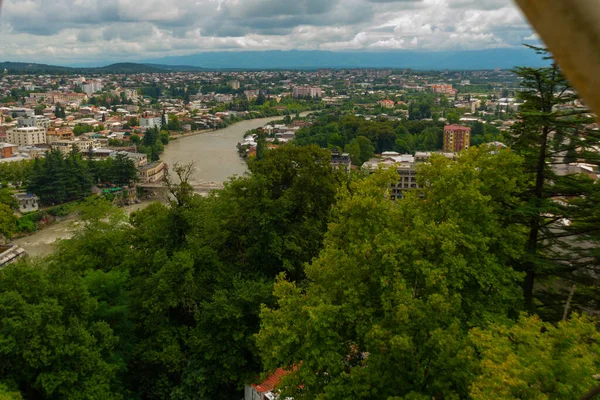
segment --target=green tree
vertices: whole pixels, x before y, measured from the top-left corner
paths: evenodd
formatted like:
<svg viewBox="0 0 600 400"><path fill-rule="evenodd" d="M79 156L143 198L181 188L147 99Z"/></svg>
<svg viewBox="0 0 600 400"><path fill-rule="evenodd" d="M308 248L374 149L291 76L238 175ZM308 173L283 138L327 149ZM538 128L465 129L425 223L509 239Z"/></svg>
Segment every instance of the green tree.
<svg viewBox="0 0 600 400"><path fill-rule="evenodd" d="M114 159L110 173L111 177L111 182L119 186L124 186L129 185L137 180L137 170L134 161L128 157L123 153L117 153Z"/></svg>
<svg viewBox="0 0 600 400"><path fill-rule="evenodd" d="M422 132L417 135L416 142L417 142L416 147L420 150L431 151L440 150L443 145L443 131L441 127L426 127Z"/></svg>
<svg viewBox="0 0 600 400"><path fill-rule="evenodd" d="M255 101L255 105L260 106L264 105L266 100L266 99L262 91L259 91L259 93Z"/></svg>
<svg viewBox="0 0 600 400"><path fill-rule="evenodd" d="M142 141L139 136L135 135L131 135L129 138L131 142L135 145L139 145Z"/></svg>
<svg viewBox="0 0 600 400"><path fill-rule="evenodd" d="M33 165L33 170L27 184L27 189L29 193L35 193L43 204L60 204L65 202L83 198L91 193L91 189L93 178L87 168L89 164L84 163L81 155L75 148L66 158L60 150L53 150L47 153L44 159L35 159Z"/></svg>
<svg viewBox="0 0 600 400"><path fill-rule="evenodd" d="M447 111L446 117L449 123L453 124L457 124L459 122L460 118L460 114L456 111L449 111L448 113Z"/></svg>
<svg viewBox="0 0 600 400"><path fill-rule="evenodd" d="M10 390L7 385L3 384L0 383L0 400L24 400L20 392L14 390Z"/></svg>
<svg viewBox="0 0 600 400"><path fill-rule="evenodd" d="M505 326L494 326L486 330L474 329L469 336L481 358L481 371L470 389L470 399L481 400L493 398L512 399L540 399L567 400L580 398L598 384L595 377L600 367L600 335L594 324L585 318L574 315L569 321L560 322L557 326L543 322L537 317L522 316L517 324Z"/></svg>
<svg viewBox="0 0 600 400"><path fill-rule="evenodd" d="M163 145L167 145L168 144L170 139L169 133L170 132L161 130L160 133L159 138L161 142Z"/></svg>
<svg viewBox="0 0 600 400"><path fill-rule="evenodd" d="M58 118L66 118L66 115L64 107L57 103L55 109L54 113L57 119Z"/></svg>
<svg viewBox="0 0 600 400"><path fill-rule="evenodd" d="M364 136L360 136L355 139L353 139L347 147L346 150L350 155L353 164L359 166L363 164L371 158L374 154L375 149L370 140Z"/></svg>
<svg viewBox="0 0 600 400"><path fill-rule="evenodd" d="M402 201L390 201L386 192L390 183L397 179L397 173L375 174L366 180L354 182L348 191L343 190L335 210L335 218L325 238L324 251L306 268L307 282L298 285L280 277L275 287L276 307L263 307L261 328L257 342L267 370L283 367L295 370L284 380L282 397L307 398L401 398L412 399L443 398L466 398L477 364L474 351L468 346L468 328L475 326L484 326L490 321L502 321L520 305L519 274L506 267L506 262L521 253L523 241L521 229L510 225L501 212L504 202L516 202L521 160L510 152L493 153L471 150L454 162L441 157L434 157L431 164L418 168L421 193L409 192Z"/></svg>
<svg viewBox="0 0 600 400"><path fill-rule="evenodd" d="M12 190L8 188L0 188L0 203L8 206L12 209L17 209L18 207L18 203L16 199L13 194Z"/></svg>
<svg viewBox="0 0 600 400"><path fill-rule="evenodd" d="M576 149L582 159L597 165L598 161L594 148L600 143L599 133L584 128L590 121L585 111L569 109L563 106L575 100L575 96L557 64L553 62L550 66L537 68L521 67L515 70L525 90L518 94L524 102L519 114L519 121L505 138L513 150L525 158L524 172L530 179L530 185L522 196L526 204L517 210L518 221L528 226L527 256L519 264L519 269L527 274L523 284L526 304L532 312L539 305L546 316L559 319L572 286L580 285L572 301L572 307L597 307L600 299L592 287L597 281L597 263L590 264L590 258L595 252L589 249L596 247L600 230L600 213L597 200L599 186L586 176L565 173L564 156ZM563 221L569 221L566 227ZM546 53L538 49L538 53Z"/></svg>
<svg viewBox="0 0 600 400"><path fill-rule="evenodd" d="M181 124L178 117L176 115L172 114L169 115L168 129L172 131L182 131Z"/></svg>
<svg viewBox="0 0 600 400"><path fill-rule="evenodd" d="M115 376L119 369L119 361L113 358L112 351L117 340L107 323L93 318L98 305L88 292L81 278L59 266L39 266L19 264L0 269L0 319L2 323L0 334L0 374L6 381L14 382L28 398L67 398L80 399L92 397L106 399L121 399L120 388L115 387Z"/></svg>
<svg viewBox="0 0 600 400"><path fill-rule="evenodd" d="M10 239L13 233L15 233L17 229L17 220L12 209L7 205L3 203L0 203L0 236Z"/></svg>
<svg viewBox="0 0 600 400"><path fill-rule="evenodd" d="M264 159L265 153L267 149L266 139L264 138L264 134L259 134L256 149L256 160L260 160Z"/></svg>

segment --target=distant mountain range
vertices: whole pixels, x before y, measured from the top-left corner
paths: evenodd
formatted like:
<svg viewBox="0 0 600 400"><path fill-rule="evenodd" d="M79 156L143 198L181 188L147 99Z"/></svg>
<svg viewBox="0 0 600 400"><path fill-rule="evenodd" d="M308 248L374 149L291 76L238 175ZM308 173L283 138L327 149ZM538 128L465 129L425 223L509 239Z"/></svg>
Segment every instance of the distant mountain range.
<svg viewBox="0 0 600 400"><path fill-rule="evenodd" d="M156 73L179 72L193 72L206 71L202 68L193 66L163 65L159 65L136 63L117 63L101 67L70 67L31 63L11 62L2 62L0 65L0 73L5 69L10 73L25 74L105 74L109 73L114 74Z"/></svg>
<svg viewBox="0 0 600 400"><path fill-rule="evenodd" d="M406 68L422 70L476 70L502 68L509 69L518 65L537 66L547 65L547 61L543 61L535 52L529 49L495 49L471 51L455 51L433 52L409 51L381 52L349 52L313 51L266 51L220 52L202 53L185 56L167 57L158 59L144 60L144 63L151 63L163 65L188 65L202 67L208 69L239 69L243 70L286 69L347 68L394 68L401 69Z"/></svg>
<svg viewBox="0 0 600 400"><path fill-rule="evenodd" d="M424 52L412 51L374 52L286 51L253 51L231 52L213 52L182 56L173 56L156 59L143 60L137 63L116 63L101 67L81 66L58 66L42 64L15 62L0 63L0 70L7 69L10 73L55 74L71 74L118 73L123 74L140 73L193 72L224 70L277 70L286 69L307 70L321 68L380 68L428 70L462 70L509 69L515 66L540 66L549 64L529 49L490 49L488 50L465 51Z"/></svg>

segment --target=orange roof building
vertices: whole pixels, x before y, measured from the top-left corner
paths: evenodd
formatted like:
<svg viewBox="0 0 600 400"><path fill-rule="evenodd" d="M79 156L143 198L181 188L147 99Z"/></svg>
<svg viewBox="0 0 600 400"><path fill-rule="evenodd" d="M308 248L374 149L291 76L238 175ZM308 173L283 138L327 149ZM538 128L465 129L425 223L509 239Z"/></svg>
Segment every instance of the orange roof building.
<svg viewBox="0 0 600 400"><path fill-rule="evenodd" d="M471 140L471 128L455 124L451 125L444 126L444 152L449 153L456 153L470 148Z"/></svg>
<svg viewBox="0 0 600 400"><path fill-rule="evenodd" d="M290 372L280 368L279 368L265 380L258 384L246 385L245 390L245 400L269 400L278 398L277 394L273 393L275 389L280 382L283 377Z"/></svg>

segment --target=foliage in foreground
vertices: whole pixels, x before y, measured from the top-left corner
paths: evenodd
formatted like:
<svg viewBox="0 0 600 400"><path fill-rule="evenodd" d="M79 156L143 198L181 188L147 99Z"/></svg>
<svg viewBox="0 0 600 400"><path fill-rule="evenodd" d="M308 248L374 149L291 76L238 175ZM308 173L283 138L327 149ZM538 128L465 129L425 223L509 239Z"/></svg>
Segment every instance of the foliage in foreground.
<svg viewBox="0 0 600 400"><path fill-rule="evenodd" d="M420 400L433 399L573 399L592 388L600 368L600 342L594 323L575 314L557 325L521 313L526 309L522 288L523 273L511 267L520 263L526 253L527 228L514 222L529 176L522 174L523 159L509 150L471 149L454 161L438 156L418 170L420 189L395 202L389 199L388 185L397 178L396 171L382 171L367 178L349 177L330 168L329 152L315 147L284 146L249 164L252 175L232 179L220 193L205 198L197 197L188 181L190 167L173 166L183 183L168 182L172 196L168 204L154 204L127 219L100 198L81 207L82 226L74 238L61 243L50 258L0 269L0 397L43 399L65 398L132 399L239 399L244 384L255 381L262 372L285 366L294 371L283 381L283 397L332 399L359 398Z"/></svg>

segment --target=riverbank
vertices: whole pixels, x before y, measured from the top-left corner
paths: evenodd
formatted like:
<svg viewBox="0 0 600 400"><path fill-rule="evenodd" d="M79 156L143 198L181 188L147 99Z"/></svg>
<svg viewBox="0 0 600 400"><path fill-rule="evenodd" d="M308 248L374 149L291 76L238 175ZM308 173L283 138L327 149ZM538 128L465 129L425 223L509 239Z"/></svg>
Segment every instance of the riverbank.
<svg viewBox="0 0 600 400"><path fill-rule="evenodd" d="M208 129L196 131L191 132L182 134L174 135L170 134L170 140L176 140L184 138L203 134L207 133L218 132L224 130L237 124L259 120L268 119L272 121L282 120L286 115L280 115L282 116L266 117L261 117L241 120L233 123L223 128L217 129ZM321 111L319 110L315 110L311 111L305 111L299 114L302 117L306 116L311 113Z"/></svg>
<svg viewBox="0 0 600 400"><path fill-rule="evenodd" d="M194 132L175 140L165 147L161 160L170 165L177 163L186 164L193 162L196 168L191 180L194 185L209 182L223 183L234 175L240 176L247 172L247 163L239 157L236 146L242 140L245 133L249 130L263 126L270 122L280 120L281 116L240 121L218 130L200 131ZM27 236L14 240L13 243L21 246L33 257L46 256L52 253L54 244L58 240L71 238L77 227L77 215L69 215L44 229ZM143 200L142 203L121 208L128 214L146 207L161 198ZM305 112L300 115L307 115L311 112Z"/></svg>
<svg viewBox="0 0 600 400"><path fill-rule="evenodd" d="M242 176L248 171L246 162L240 158L237 149L237 144L243 141L244 135L247 131L261 127L271 122L281 120L282 116L271 117L245 120L234 123L223 129L180 138L169 143L161 156L161 160L170 166L176 163L185 164L194 163L195 169L191 178L193 184L202 184L208 182L214 182L223 183L235 175ZM301 113L301 116L305 116L315 111Z"/></svg>
<svg viewBox="0 0 600 400"><path fill-rule="evenodd" d="M51 225L30 235L13 240L10 244L15 244L25 249L29 256L34 257L44 257L50 255L54 250L54 246L57 241L71 238L80 226L77 220L77 214L73 214L61 218ZM160 199L148 199L136 204L119 208L128 216L132 213L140 210L155 202L160 201Z"/></svg>
<svg viewBox="0 0 600 400"><path fill-rule="evenodd" d="M195 131L183 134L175 135L170 134L169 139L170 140L177 140L179 139L197 135L203 134L205 133L218 131L219 130L208 129L204 130Z"/></svg>

